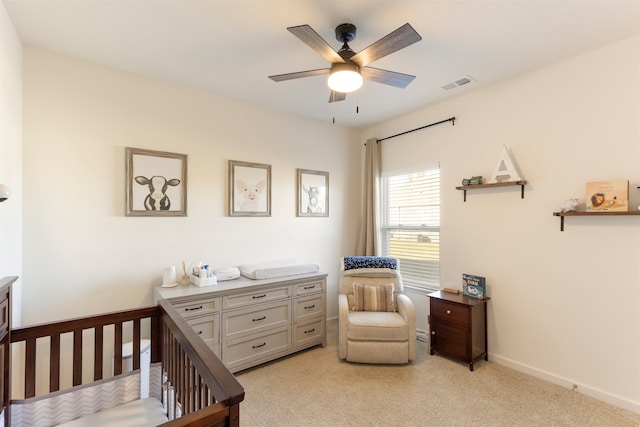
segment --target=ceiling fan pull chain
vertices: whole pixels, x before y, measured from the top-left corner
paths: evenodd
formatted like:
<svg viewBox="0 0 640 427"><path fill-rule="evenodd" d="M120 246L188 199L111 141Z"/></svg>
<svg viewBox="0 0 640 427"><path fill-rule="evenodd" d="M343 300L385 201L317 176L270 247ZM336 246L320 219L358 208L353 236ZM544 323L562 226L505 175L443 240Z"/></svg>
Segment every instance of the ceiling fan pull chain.
<svg viewBox="0 0 640 427"><path fill-rule="evenodd" d="M331 93L332 103L331 101L332 113L332 124L335 124L335 100L336 92L332 90Z"/></svg>

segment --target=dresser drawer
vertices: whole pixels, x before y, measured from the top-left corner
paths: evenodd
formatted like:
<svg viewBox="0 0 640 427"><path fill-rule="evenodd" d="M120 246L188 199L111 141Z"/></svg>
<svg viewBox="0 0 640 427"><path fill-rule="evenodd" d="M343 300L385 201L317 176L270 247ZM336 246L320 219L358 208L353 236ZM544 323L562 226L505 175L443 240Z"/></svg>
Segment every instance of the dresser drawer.
<svg viewBox="0 0 640 427"><path fill-rule="evenodd" d="M320 292L324 291L324 283L323 279L318 281L315 281L294 285L294 295L298 296L303 295Z"/></svg>
<svg viewBox="0 0 640 427"><path fill-rule="evenodd" d="M218 316L204 315L206 316L198 316L186 318L185 319L189 325L193 328L197 335L210 345L219 343L218 330L217 321L218 323Z"/></svg>
<svg viewBox="0 0 640 427"><path fill-rule="evenodd" d="M287 300L268 304L264 304L259 307L254 307L223 313L222 323L223 329L223 335L226 339L230 340L236 337L256 333L263 330L280 326L285 326L291 324L291 319L290 315L291 309L291 301Z"/></svg>
<svg viewBox="0 0 640 427"><path fill-rule="evenodd" d="M242 307L251 306L271 301L285 299L291 297L291 291L289 286L285 287L282 287L257 291L224 296L222 304L224 309L240 308Z"/></svg>
<svg viewBox="0 0 640 427"><path fill-rule="evenodd" d="M468 307L445 301L439 300L431 299L430 310L430 315L433 317L444 319L448 321L465 325L469 324L469 311Z"/></svg>
<svg viewBox="0 0 640 427"><path fill-rule="evenodd" d="M301 347L306 347L312 344L318 344L323 343L325 320L323 317L313 321L295 325L294 332L294 348Z"/></svg>
<svg viewBox="0 0 640 427"><path fill-rule="evenodd" d="M201 299L189 301L181 301L173 303L172 304L180 314L184 317L203 314L208 313L212 313L220 310L220 298L204 298L206 299Z"/></svg>
<svg viewBox="0 0 640 427"><path fill-rule="evenodd" d="M310 296L296 299L294 303L294 322L297 322L306 319L319 316L323 314L325 310L325 305L324 294L317 294Z"/></svg>
<svg viewBox="0 0 640 427"><path fill-rule="evenodd" d="M246 367L251 366L261 359L267 359L281 353L287 352L291 347L291 328L288 326L283 328L278 328L257 336L251 336L223 343L222 352L222 360L229 370L233 372Z"/></svg>

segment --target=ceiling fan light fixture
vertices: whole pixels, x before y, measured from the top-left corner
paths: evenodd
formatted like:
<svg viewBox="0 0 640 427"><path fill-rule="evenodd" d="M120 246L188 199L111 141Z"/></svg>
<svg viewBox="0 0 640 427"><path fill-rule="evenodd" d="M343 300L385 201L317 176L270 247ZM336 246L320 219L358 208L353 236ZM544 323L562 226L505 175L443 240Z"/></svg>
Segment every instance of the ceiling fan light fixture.
<svg viewBox="0 0 640 427"><path fill-rule="evenodd" d="M336 92L347 93L353 92L361 87L363 83L363 79L359 71L359 67L355 64L351 63L338 63L332 65L330 75L328 79L328 84L329 88Z"/></svg>

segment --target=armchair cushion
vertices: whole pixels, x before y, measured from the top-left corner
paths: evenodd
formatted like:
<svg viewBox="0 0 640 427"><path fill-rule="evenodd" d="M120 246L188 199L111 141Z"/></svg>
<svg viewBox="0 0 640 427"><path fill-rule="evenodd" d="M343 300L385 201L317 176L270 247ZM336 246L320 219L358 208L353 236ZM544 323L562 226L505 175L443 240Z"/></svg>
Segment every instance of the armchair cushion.
<svg viewBox="0 0 640 427"><path fill-rule="evenodd" d="M397 342L407 342L410 337L407 321L399 313L379 312L363 312L349 312L348 319L349 325L347 333L347 339L353 341Z"/></svg>
<svg viewBox="0 0 640 427"><path fill-rule="evenodd" d="M353 283L353 305L351 308L352 311L367 311L390 312L396 311L395 308L393 291L394 287L392 283L387 284L371 285L359 283Z"/></svg>

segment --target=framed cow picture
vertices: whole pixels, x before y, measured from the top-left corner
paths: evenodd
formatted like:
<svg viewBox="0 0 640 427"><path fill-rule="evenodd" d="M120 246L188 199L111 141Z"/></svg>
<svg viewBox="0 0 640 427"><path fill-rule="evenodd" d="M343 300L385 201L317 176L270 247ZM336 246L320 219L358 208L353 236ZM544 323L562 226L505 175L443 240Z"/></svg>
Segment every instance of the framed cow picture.
<svg viewBox="0 0 640 427"><path fill-rule="evenodd" d="M329 173L318 171L302 169L297 169L297 216L302 217L325 217L329 216Z"/></svg>
<svg viewBox="0 0 640 427"><path fill-rule="evenodd" d="M174 153L126 147L126 216L187 216L187 155Z"/></svg>

